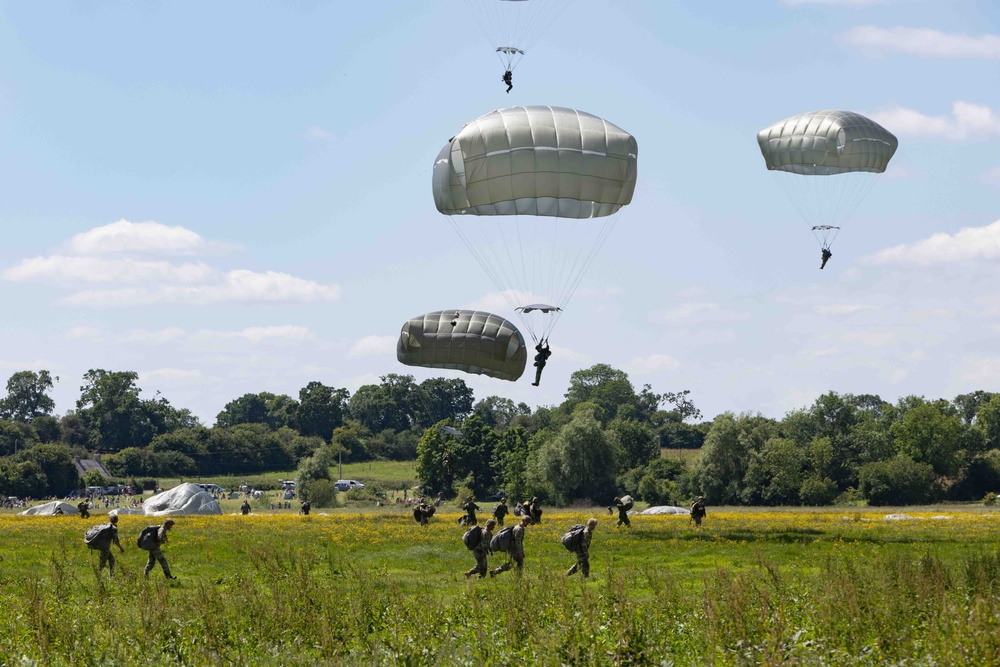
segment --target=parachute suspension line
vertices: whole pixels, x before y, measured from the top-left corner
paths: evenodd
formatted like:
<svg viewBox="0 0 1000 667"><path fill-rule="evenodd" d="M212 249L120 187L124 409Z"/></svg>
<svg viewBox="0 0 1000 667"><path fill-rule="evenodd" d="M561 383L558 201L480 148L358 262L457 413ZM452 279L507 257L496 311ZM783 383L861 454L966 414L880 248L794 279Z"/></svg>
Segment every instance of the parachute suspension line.
<svg viewBox="0 0 1000 667"><path fill-rule="evenodd" d="M485 253L482 248L478 247L466 233L460 224L456 221L455 216L449 216L449 221L453 228L465 244L495 287L513 309L517 307L517 305L504 287L504 283L493 264L487 260Z"/></svg>

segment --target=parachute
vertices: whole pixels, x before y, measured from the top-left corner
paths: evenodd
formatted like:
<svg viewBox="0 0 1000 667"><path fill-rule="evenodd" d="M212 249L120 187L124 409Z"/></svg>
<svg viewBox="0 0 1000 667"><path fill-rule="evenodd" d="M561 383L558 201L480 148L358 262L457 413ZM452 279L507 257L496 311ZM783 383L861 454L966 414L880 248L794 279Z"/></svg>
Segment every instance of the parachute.
<svg viewBox="0 0 1000 667"><path fill-rule="evenodd" d="M432 188L437 210L449 216L452 225L535 342L546 339L614 226L620 209L632 201L637 175L637 142L628 132L592 114L560 107L532 106L497 110L468 123L440 151L433 169Z"/></svg>
<svg viewBox="0 0 1000 667"><path fill-rule="evenodd" d="M466 0L466 5L489 43L506 69L513 71L527 50L531 48L570 2L570 0Z"/></svg>
<svg viewBox="0 0 1000 667"><path fill-rule="evenodd" d="M429 313L412 318L403 325L397 345L397 359L405 365L444 369L454 369L504 380L515 381L523 374L527 358L527 349L523 337L514 324L499 316L486 312L471 310L449 310Z"/></svg>
<svg viewBox="0 0 1000 667"><path fill-rule="evenodd" d="M898 146L897 138L876 122L859 114L847 111L827 110L807 113L788 118L760 131L757 139L767 167L775 176L793 205L809 225L821 246L829 250L843 223L849 219L886 169Z"/></svg>

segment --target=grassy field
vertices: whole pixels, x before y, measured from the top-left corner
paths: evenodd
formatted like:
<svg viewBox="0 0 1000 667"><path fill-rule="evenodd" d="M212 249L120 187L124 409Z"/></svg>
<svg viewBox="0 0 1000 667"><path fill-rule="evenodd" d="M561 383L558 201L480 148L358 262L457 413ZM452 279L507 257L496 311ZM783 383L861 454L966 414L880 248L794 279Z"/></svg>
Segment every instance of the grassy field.
<svg viewBox="0 0 1000 667"><path fill-rule="evenodd" d="M343 478L356 480L366 484L370 482L377 483L388 490L414 487L417 483L416 461L373 461L373 462L342 464ZM185 482L216 484L228 490L238 489L242 484L259 487L265 485L277 489L280 480L295 480L297 475L295 470L283 472L270 472L253 475L208 476L193 478L184 478ZM162 478L157 480L162 488L167 489L177 485L181 480L177 478ZM335 466L329 471L335 480L340 476L340 468Z"/></svg>
<svg viewBox="0 0 1000 667"><path fill-rule="evenodd" d="M260 665L513 665L706 665L786 664L829 665L991 665L1000 662L1000 566L998 514L982 508L937 508L908 514L916 519L883 521L884 512L712 510L700 530L683 517L634 517L631 529L614 529L613 518L594 510L600 522L591 550L591 579L563 576L575 558L558 543L561 532L591 513L549 511L542 525L528 527L524 576L509 572L494 579L466 580L461 573L474 562L460 540L459 513L441 512L421 529L407 512L393 507L361 512L338 510L306 516L272 513L242 516L180 517L164 550L178 581L165 581L158 568L148 581L141 576L146 555L133 544L147 517L122 516L120 523L125 553L119 556L115 579L96 571L97 553L82 546L82 530L102 518L0 516L0 665ZM494 555L491 567L506 560Z"/></svg>

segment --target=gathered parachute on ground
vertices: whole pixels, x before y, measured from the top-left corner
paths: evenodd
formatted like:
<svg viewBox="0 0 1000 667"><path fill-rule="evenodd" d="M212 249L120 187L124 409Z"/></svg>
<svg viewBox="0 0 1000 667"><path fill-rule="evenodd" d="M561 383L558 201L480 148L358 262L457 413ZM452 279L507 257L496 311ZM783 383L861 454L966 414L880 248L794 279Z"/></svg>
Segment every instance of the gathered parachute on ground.
<svg viewBox="0 0 1000 667"><path fill-rule="evenodd" d="M570 0L465 0L470 12L503 65L509 71L513 71L527 50L533 47L538 40L556 20L564 9L570 4Z"/></svg>
<svg viewBox="0 0 1000 667"><path fill-rule="evenodd" d="M480 374L503 380L516 381L523 373L527 358L527 350L523 336L514 324L497 315L477 310L446 310L415 316L403 324L397 344L397 360L406 365L440 369L453 369L475 374Z"/></svg>
<svg viewBox="0 0 1000 667"><path fill-rule="evenodd" d="M886 169L898 146L897 138L875 121L853 112L834 110L823 110L792 116L760 131L757 140L767 166L794 206L809 225L824 251L829 250L843 223L849 219Z"/></svg>
<svg viewBox="0 0 1000 667"><path fill-rule="evenodd" d="M432 186L436 209L449 217L453 227L536 343L548 336L616 222L620 209L631 202L637 177L637 142L628 132L596 116L569 108L532 106L497 110L471 121L444 145L434 163Z"/></svg>

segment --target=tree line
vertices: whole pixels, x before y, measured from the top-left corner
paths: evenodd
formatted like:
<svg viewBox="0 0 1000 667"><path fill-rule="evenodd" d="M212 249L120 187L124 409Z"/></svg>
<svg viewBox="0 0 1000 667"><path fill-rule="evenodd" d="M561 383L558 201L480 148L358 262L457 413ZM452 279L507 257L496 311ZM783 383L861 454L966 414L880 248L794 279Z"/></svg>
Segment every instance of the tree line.
<svg viewBox="0 0 1000 667"><path fill-rule="evenodd" d="M311 381L294 397L266 392L246 394L228 402L209 428L186 409L175 407L159 394L143 399L136 372L91 370L85 374L75 409L57 418L50 392L56 379L47 371L20 371L7 380L7 396L0 400L0 494L32 497L63 495L81 484L71 460L100 454L107 470L120 478L241 474L298 468L301 487L327 488L334 461L415 460L423 493L483 497L501 489L514 500L537 496L554 505L584 500L605 504L614 496L627 494L652 504L679 504L699 494L715 504L747 505L908 504L947 500L974 500L1000 488L1000 396L979 390L950 400L907 396L892 404L875 395L823 394L812 405L773 419L757 414L727 412L704 422L688 391L657 393L647 384L637 391L626 373L604 363L574 372L561 405L534 407L493 395L477 400L463 379L432 378L418 383L409 375L389 374L353 392ZM701 449L691 459L661 456L664 449Z"/></svg>

